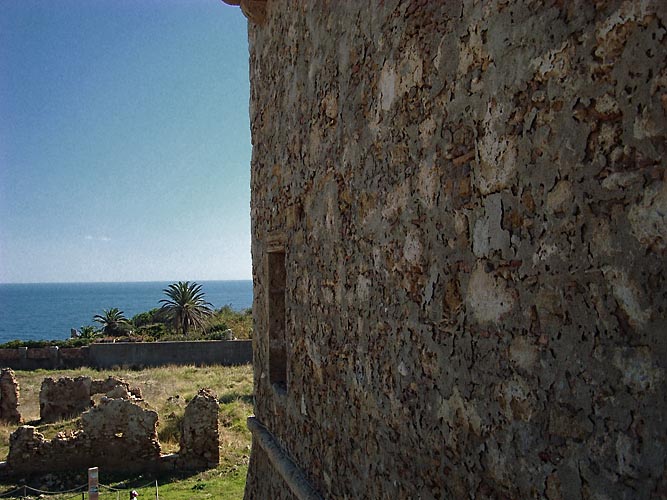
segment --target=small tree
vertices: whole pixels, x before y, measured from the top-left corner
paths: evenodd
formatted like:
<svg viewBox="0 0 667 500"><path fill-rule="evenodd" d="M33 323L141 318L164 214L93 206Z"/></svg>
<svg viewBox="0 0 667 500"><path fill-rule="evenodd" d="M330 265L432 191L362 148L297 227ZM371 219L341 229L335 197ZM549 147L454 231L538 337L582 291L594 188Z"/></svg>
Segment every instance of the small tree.
<svg viewBox="0 0 667 500"><path fill-rule="evenodd" d="M196 329L200 328L204 325L205 321L212 313L212 304L204 300L204 294L201 290L201 285L196 283L184 282L180 281L171 285L162 291L170 298L160 300L162 310L175 328L180 330L183 335L187 335L188 331L192 328Z"/></svg>
<svg viewBox="0 0 667 500"><path fill-rule="evenodd" d="M103 333L110 336L119 334L123 334L130 329L130 324L128 320L124 315L124 313L117 308L113 308L106 310L104 310L102 315L95 315L92 320L101 324Z"/></svg>

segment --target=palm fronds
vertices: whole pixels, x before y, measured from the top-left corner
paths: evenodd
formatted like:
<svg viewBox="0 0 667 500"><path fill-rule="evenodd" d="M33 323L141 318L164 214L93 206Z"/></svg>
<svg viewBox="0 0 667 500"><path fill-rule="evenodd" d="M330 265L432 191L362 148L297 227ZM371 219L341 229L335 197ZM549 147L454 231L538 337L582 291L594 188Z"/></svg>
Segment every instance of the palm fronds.
<svg viewBox="0 0 667 500"><path fill-rule="evenodd" d="M204 300L204 294L201 290L202 286L196 283L184 282L180 281L170 285L163 291L168 298L160 300L162 310L176 328L181 330L182 334L187 335L188 330L200 328L204 325L206 319L212 312L212 304Z"/></svg>

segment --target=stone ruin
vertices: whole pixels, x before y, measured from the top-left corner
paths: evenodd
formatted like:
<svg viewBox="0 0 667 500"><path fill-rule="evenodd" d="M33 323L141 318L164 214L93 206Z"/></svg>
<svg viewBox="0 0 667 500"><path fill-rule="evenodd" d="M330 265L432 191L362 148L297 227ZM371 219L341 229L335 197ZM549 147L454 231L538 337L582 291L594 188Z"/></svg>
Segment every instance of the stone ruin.
<svg viewBox="0 0 667 500"><path fill-rule="evenodd" d="M186 407L184 416L181 426L180 448L177 463L181 469L193 469L215 467L219 462L219 443L218 424L219 406L217 396L209 389L201 389Z"/></svg>
<svg viewBox="0 0 667 500"><path fill-rule="evenodd" d="M95 386L79 380L79 387L102 387L115 397L104 396L96 406L87 409L81 416L81 429L58 433L54 439L48 440L32 426L20 426L10 437L10 448L8 458L2 469L4 476L18 476L69 471L96 466L115 472L138 472L172 470L197 470L208 467L216 467L219 461L218 410L217 396L207 389L201 390L186 407L182 425L181 449L177 454L161 455L161 449L157 434L158 414L143 401L133 396L124 384ZM75 384L67 382L60 387L71 387Z"/></svg>
<svg viewBox="0 0 667 500"><path fill-rule="evenodd" d="M141 399L141 391L137 388L130 388L129 384L121 379L111 376L104 380L94 380L89 377L82 376L74 378L68 377L62 377L56 380L50 377L45 378L42 383L40 393L40 418L42 422L54 422L80 414L93 406L92 395L99 394L104 394L112 398L130 399L132 398Z"/></svg>
<svg viewBox="0 0 667 500"><path fill-rule="evenodd" d="M0 421L12 424L20 424L22 421L22 417L18 409L19 405L19 398L20 392L18 382L12 369L8 368L3 368L0 374Z"/></svg>
<svg viewBox="0 0 667 500"><path fill-rule="evenodd" d="M125 399L114 399L104 397L99 404L83 413L81 419L82 429L75 431L59 432L53 440L48 440L32 426L21 426L10 437L10 448L7 460L7 472L12 475L31 474L41 472L53 472L70 471L78 468L84 470L93 465L116 471L133 472L156 468L160 458L160 447L157 436L158 414L147 407L142 402Z"/></svg>
<svg viewBox="0 0 667 500"><path fill-rule="evenodd" d="M115 398L122 397L120 398L127 399L133 397L137 399L143 399L141 391L139 387L132 387L125 381L116 377L110 376L106 379L102 380L91 380L91 395L96 394L105 394L110 397Z"/></svg>

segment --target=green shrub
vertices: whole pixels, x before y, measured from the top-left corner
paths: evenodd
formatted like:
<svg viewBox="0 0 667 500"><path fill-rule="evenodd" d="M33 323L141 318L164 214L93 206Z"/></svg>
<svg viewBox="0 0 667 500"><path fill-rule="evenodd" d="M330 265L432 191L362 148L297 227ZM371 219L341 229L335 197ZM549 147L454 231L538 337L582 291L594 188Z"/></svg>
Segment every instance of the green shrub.
<svg viewBox="0 0 667 500"><path fill-rule="evenodd" d="M14 349L20 347L47 347L53 345L52 341L42 340L35 341L33 340L20 340L16 339L5 343L4 344L0 344L0 348L7 349Z"/></svg>
<svg viewBox="0 0 667 500"><path fill-rule="evenodd" d="M233 340L234 336L232 331L228 329L223 331L218 331L211 333L207 333L206 335L206 339L209 340Z"/></svg>
<svg viewBox="0 0 667 500"><path fill-rule="evenodd" d="M224 332L229 329L229 328L225 322L220 322L207 327L206 332L207 336L208 335L214 334L220 332Z"/></svg>
<svg viewBox="0 0 667 500"><path fill-rule="evenodd" d="M170 332L169 328L163 323L155 323L143 325L137 328L135 332L137 336L145 337L153 339L160 339L168 335Z"/></svg>
<svg viewBox="0 0 667 500"><path fill-rule="evenodd" d="M0 349L15 349L19 347L37 348L50 347L56 346L65 348L86 346L92 343L94 339L88 338L71 338L73 339L59 340L13 340L0 345Z"/></svg>
<svg viewBox="0 0 667 500"><path fill-rule="evenodd" d="M137 328L142 326L151 325L158 323L166 323L163 312L160 308L154 308L149 311L140 313L134 316L131 321Z"/></svg>
<svg viewBox="0 0 667 500"><path fill-rule="evenodd" d="M71 348L76 347L80 347L87 346L94 342L95 339L91 338L76 338L72 339L68 339L63 341L52 341L52 345L56 345L59 347Z"/></svg>
<svg viewBox="0 0 667 500"><path fill-rule="evenodd" d="M247 309L239 311L235 311L230 305L225 305L214 312L208 320L205 330L207 338L211 340L226 339L227 335L220 336L220 333L228 329L231 329L235 338L244 339L252 338L253 324L252 309Z"/></svg>

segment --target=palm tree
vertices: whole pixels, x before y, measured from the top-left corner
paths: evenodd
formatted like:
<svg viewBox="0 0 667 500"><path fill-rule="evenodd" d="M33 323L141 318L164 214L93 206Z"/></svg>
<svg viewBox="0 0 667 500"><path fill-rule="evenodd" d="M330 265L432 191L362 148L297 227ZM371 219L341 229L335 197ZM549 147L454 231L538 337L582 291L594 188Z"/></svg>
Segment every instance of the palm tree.
<svg viewBox="0 0 667 500"><path fill-rule="evenodd" d="M124 315L124 313L117 308L113 308L106 310L104 310L102 315L95 315L92 320L99 323L102 325L102 329L105 335L112 335L123 332L123 331L128 329L130 325L128 320Z"/></svg>
<svg viewBox="0 0 667 500"><path fill-rule="evenodd" d="M94 326L90 325L85 325L87 326L81 326L80 330L79 331L79 337L83 339L92 339L98 336L99 332Z"/></svg>
<svg viewBox="0 0 667 500"><path fill-rule="evenodd" d="M162 291L170 298L159 300L162 304L161 309L173 324L176 328L180 329L183 335L187 335L188 330L192 327L196 329L202 327L207 317L212 314L211 304L204 300L204 294L201 290L201 285L196 283L184 282L180 281L171 285Z"/></svg>

